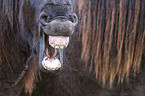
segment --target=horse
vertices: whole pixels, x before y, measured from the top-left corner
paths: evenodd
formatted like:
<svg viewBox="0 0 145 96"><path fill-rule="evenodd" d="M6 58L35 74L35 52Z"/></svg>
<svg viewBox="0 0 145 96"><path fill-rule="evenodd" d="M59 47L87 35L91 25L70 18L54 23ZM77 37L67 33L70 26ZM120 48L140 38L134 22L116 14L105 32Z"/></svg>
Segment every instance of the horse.
<svg viewBox="0 0 145 96"><path fill-rule="evenodd" d="M144 85L145 77L144 79L145 69L144 65L145 61L145 26L145 16L144 10L145 0L69 0L0 0L0 96L72 96L140 96L144 96Z"/></svg>
<svg viewBox="0 0 145 96"><path fill-rule="evenodd" d="M1 89L2 87L1 95L6 96L22 96L23 93L29 94L31 95L36 82L38 79L38 73L40 73L40 69L43 72L48 72L48 76L52 71L54 71L60 68L63 64L63 60L62 58L60 62L57 58L59 53L57 49L58 49L62 50L61 52L63 52L64 47L68 47L67 46L69 42L69 38L74 32L75 27L78 21L77 15L75 14L74 9L74 4L75 0L47 0L43 1L39 0L35 1L36 0L15 0L17 1L9 0L1 0L0 3L1 4L0 9L1 10L0 15L1 15L0 22L1 29L0 30L1 43L0 47L1 51L0 50L1 79L1 85L2 83ZM49 59L44 61L47 63L43 63L44 58L48 58ZM57 63L52 63L50 64L51 60L52 61ZM55 40L59 38L59 42ZM53 44L53 47L52 45L51 47L49 43ZM60 56L64 54L60 53ZM58 47L56 50L56 48L54 47Z"/></svg>

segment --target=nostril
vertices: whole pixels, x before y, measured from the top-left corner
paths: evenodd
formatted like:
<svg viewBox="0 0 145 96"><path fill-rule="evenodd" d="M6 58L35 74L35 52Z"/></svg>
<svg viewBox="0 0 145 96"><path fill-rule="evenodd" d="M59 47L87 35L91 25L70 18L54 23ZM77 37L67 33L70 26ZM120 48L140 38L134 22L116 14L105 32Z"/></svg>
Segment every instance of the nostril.
<svg viewBox="0 0 145 96"><path fill-rule="evenodd" d="M70 21L73 22L74 22L74 19L71 13L69 16Z"/></svg>
<svg viewBox="0 0 145 96"><path fill-rule="evenodd" d="M60 16L57 16L55 17L50 14L44 13L46 12L41 12L39 16L39 20L42 25L43 26L47 26L49 22L50 23L52 20L60 18L58 19L67 19L70 20L75 26L78 22L78 18L76 14L74 13L70 13L69 15L65 16L66 15L62 16L64 15ZM69 16L69 17L68 18L68 16Z"/></svg>
<svg viewBox="0 0 145 96"><path fill-rule="evenodd" d="M43 16L42 15L41 20L47 21L47 16Z"/></svg>
<svg viewBox="0 0 145 96"><path fill-rule="evenodd" d="M78 18L76 14L74 13L70 15L72 22L76 25L78 22Z"/></svg>
<svg viewBox="0 0 145 96"><path fill-rule="evenodd" d="M41 24L43 25L47 25L49 16L47 16L49 15L43 12L41 13L40 14L39 19Z"/></svg>

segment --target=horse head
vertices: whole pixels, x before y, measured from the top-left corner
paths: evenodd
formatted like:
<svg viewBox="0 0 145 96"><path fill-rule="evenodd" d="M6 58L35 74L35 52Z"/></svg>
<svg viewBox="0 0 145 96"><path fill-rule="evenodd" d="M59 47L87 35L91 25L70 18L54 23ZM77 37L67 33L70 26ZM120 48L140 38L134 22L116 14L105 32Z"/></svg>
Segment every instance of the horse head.
<svg viewBox="0 0 145 96"><path fill-rule="evenodd" d="M78 18L73 9L74 9L74 4L75 0L35 0L37 1L31 0L25 0L21 2L20 15L19 15L21 19L19 21L21 25L21 32L22 36L29 44L29 45L33 47L30 49L39 49L37 50L39 61L39 66L41 70L47 72L47 71L51 71L59 69L62 67L63 59L63 49L67 47L69 42L69 38L74 32L75 27L78 22ZM60 62L59 60L60 58Z"/></svg>

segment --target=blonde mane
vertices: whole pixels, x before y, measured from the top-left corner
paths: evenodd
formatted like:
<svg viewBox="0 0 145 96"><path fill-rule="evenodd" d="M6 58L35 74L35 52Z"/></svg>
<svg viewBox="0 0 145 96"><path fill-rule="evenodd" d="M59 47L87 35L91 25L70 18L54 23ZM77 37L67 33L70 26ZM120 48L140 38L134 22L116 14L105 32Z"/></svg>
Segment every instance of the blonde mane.
<svg viewBox="0 0 145 96"><path fill-rule="evenodd" d="M79 0L77 4L78 4L80 23L79 25L80 29L80 33L82 37L82 59L86 61L86 63L90 66L90 70L94 70L96 74L96 78L105 86L108 82L111 87L116 77L119 83L123 83L124 79L129 80L129 76L132 75L136 76L135 75L140 71L140 66L142 61L144 46L145 48L145 28L143 22L145 19L144 14L144 1L142 0L134 1L136 0L84 0L84 2L80 0Z"/></svg>

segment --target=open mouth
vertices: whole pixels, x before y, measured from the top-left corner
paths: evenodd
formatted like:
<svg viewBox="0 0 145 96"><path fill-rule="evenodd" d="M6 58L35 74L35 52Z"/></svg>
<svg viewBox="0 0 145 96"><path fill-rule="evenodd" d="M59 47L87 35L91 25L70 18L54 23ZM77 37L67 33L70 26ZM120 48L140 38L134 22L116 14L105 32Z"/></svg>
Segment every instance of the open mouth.
<svg viewBox="0 0 145 96"><path fill-rule="evenodd" d="M67 36L53 36L47 35L44 33L42 33L40 37L40 41L39 56L39 66L41 70L42 71L47 72L52 71L56 71L60 69L61 69L61 68L63 65L63 49L67 47L69 43L69 37Z"/></svg>
<svg viewBox="0 0 145 96"><path fill-rule="evenodd" d="M43 13L45 12L41 12L40 17L39 16L40 23L39 27L40 35L39 54L39 67L41 71L45 71L46 72L59 70L63 65L63 49L67 47L69 43L69 36L73 35L74 29L78 21L76 14L72 15L71 18L73 19L66 18L68 17L64 15L55 17L55 18L48 22L49 18L50 17Z"/></svg>

